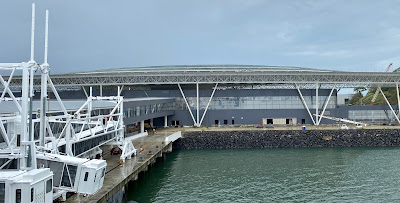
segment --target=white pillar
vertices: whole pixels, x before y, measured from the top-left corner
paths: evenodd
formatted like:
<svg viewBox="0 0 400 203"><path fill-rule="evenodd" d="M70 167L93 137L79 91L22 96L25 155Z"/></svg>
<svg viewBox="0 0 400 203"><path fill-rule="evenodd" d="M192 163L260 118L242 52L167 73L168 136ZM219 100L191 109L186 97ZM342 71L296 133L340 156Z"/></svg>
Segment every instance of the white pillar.
<svg viewBox="0 0 400 203"><path fill-rule="evenodd" d="M100 85L100 96L102 97L103 96L102 91L102 85Z"/></svg>
<svg viewBox="0 0 400 203"><path fill-rule="evenodd" d="M154 126L153 122L153 118L151 118L150 121L150 126L153 127Z"/></svg>
<svg viewBox="0 0 400 203"><path fill-rule="evenodd" d="M379 86L378 87L378 88L384 98L386 102L390 108L393 114L398 122L399 124L400 122L400 121L398 117L391 106L388 100L387 99L387 98Z"/></svg>
<svg viewBox="0 0 400 203"><path fill-rule="evenodd" d="M336 88L336 84L335 84L330 93L324 106L321 114L319 119L319 121L317 117L318 123L319 124L324 114L328 104L330 100L332 94L335 88Z"/></svg>
<svg viewBox="0 0 400 203"><path fill-rule="evenodd" d="M69 116L66 120L66 126L67 124L66 128L65 137L66 143L65 148L66 146L66 154L70 156L73 156L72 150L71 137L71 125L70 121L71 119Z"/></svg>
<svg viewBox="0 0 400 203"><path fill-rule="evenodd" d="M396 85L396 89L397 95L398 107L399 111L398 109L398 114L400 114L400 102L399 87L397 82Z"/></svg>
<svg viewBox="0 0 400 203"><path fill-rule="evenodd" d="M200 84L196 83L197 97L197 121L196 119L197 127L201 126L200 125L199 114L199 85Z"/></svg>
<svg viewBox="0 0 400 203"><path fill-rule="evenodd" d="M20 165L21 169L28 169L27 160L25 157L27 157L27 150L26 144L28 140L28 122L27 124L28 116L28 103L29 83L29 76L28 65L24 64L22 68L23 68L22 75L22 102L21 108L22 106L21 119L21 133L20 137L21 143L21 152L20 152L23 158L21 159L20 160Z"/></svg>
<svg viewBox="0 0 400 203"><path fill-rule="evenodd" d="M206 107L204 112L200 121L199 125L200 127L205 116L209 106L213 98L213 96L217 88L218 84L217 82L216 84L210 98L209 99L209 100Z"/></svg>
<svg viewBox="0 0 400 203"><path fill-rule="evenodd" d="M167 127L168 125L168 123L167 116L164 116L164 127Z"/></svg>
<svg viewBox="0 0 400 203"><path fill-rule="evenodd" d="M88 94L83 85L82 87L83 91L86 97L88 97Z"/></svg>
<svg viewBox="0 0 400 203"><path fill-rule="evenodd" d="M89 90L89 95L88 99L89 103L88 104L88 117L91 117L92 113L92 102L93 90L91 86Z"/></svg>
<svg viewBox="0 0 400 203"><path fill-rule="evenodd" d="M35 36L34 38L35 28L35 5L33 2L32 7L32 22L31 27L32 25L31 30L31 56L30 61L33 62L34 60L34 50L35 52L34 44L34 40Z"/></svg>
<svg viewBox="0 0 400 203"><path fill-rule="evenodd" d="M120 138L121 138L121 141L124 137L124 131L126 128L124 122L124 110L123 103L123 97L120 96L120 91L118 94L118 103L119 101L120 103L119 111L120 115L119 116L119 123L121 131L118 133ZM120 101L122 101L121 103Z"/></svg>
<svg viewBox="0 0 400 203"><path fill-rule="evenodd" d="M140 121L140 132L143 133L144 131L144 120L142 121Z"/></svg>
<svg viewBox="0 0 400 203"><path fill-rule="evenodd" d="M298 85L296 84L295 83L296 89L297 89L299 94L304 106L305 106L306 109L314 125L316 125L316 123L310 111L310 108L309 110L307 103L306 105L306 101L305 101L303 96L300 90Z"/></svg>
<svg viewBox="0 0 400 203"><path fill-rule="evenodd" d="M183 98L188 109L192 119L194 123L194 125L198 126L197 125L197 122L194 117L192 112L188 103L181 87L179 83L178 82L178 86Z"/></svg>
<svg viewBox="0 0 400 203"><path fill-rule="evenodd" d="M319 120L318 118L319 114L318 110L319 106L318 91L318 87L319 89L318 84L317 82L316 85L316 125L319 125Z"/></svg>
<svg viewBox="0 0 400 203"><path fill-rule="evenodd" d="M140 106L137 106L136 109L136 116L140 116L141 112L140 114Z"/></svg>
<svg viewBox="0 0 400 203"><path fill-rule="evenodd" d="M47 91L47 67L42 74L41 77L41 92L40 118L40 126L39 141L40 139L39 145L42 146L45 144L44 139L46 135L46 113Z"/></svg>

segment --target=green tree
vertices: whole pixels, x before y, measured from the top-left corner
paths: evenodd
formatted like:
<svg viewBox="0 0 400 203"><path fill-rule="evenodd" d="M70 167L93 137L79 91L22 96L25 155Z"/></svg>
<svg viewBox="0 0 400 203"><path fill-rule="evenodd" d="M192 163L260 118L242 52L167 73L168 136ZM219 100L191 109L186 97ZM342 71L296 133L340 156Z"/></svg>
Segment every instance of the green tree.
<svg viewBox="0 0 400 203"><path fill-rule="evenodd" d="M347 102L345 103L348 104L357 105L361 105L361 103L363 96L361 93L362 92L356 92L358 93L354 94L352 98Z"/></svg>
<svg viewBox="0 0 400 203"><path fill-rule="evenodd" d="M365 87L358 87L354 88L354 91L361 94L362 92L367 90L367 88Z"/></svg>

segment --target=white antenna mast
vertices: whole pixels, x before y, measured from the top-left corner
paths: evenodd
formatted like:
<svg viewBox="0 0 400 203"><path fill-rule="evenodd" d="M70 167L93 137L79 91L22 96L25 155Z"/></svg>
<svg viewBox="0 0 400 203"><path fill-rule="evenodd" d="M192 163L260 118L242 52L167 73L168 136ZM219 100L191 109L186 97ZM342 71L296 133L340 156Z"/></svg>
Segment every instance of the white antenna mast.
<svg viewBox="0 0 400 203"><path fill-rule="evenodd" d="M33 62L34 60L34 39L35 23L35 5L33 2L32 7L32 22L31 37L31 55L30 62Z"/></svg>
<svg viewBox="0 0 400 203"><path fill-rule="evenodd" d="M46 10L46 18L45 33L45 47L44 60L44 64L47 65L48 65L47 59L48 51L48 18L49 12L50 11Z"/></svg>

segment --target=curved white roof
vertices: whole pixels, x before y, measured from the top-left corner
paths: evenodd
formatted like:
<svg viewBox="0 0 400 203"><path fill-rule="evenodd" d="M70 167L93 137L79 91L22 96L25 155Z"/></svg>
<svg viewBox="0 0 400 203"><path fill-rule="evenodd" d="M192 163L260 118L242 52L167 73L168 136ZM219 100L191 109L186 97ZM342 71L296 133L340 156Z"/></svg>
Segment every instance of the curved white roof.
<svg viewBox="0 0 400 203"><path fill-rule="evenodd" d="M302 88L306 88L311 85L315 87L316 83L322 88L331 88L335 86L338 88L365 86L374 86L378 85L387 86L394 86L400 82L400 73L396 72L349 72L284 66L237 65L178 65L176 66L163 66L135 67L108 69L93 71L51 75L52 81L56 86L70 88L70 87L108 85L154 85L177 84L213 84L217 83L222 84L257 84L274 86L278 86L286 88L294 88L295 84L299 85ZM35 84L40 84L40 79L38 76L35 80ZM17 82L13 85L18 85Z"/></svg>

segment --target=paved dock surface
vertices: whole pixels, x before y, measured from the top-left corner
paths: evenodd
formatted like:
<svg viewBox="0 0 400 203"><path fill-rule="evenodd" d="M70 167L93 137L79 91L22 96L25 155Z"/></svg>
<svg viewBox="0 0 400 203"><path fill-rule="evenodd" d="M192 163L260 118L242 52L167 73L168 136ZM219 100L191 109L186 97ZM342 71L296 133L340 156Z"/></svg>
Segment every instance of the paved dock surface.
<svg viewBox="0 0 400 203"><path fill-rule="evenodd" d="M200 127L198 128L189 126L183 127L165 129L169 131L173 130L182 132L182 137L184 134L184 132L211 131L251 131L256 130L260 131L273 130L302 130L302 125L291 126L287 125L269 125L262 127L255 127L258 125L246 125L240 126L222 125L218 127L215 126L211 127ZM318 126L310 125L305 125L307 130L340 130L340 124L322 124ZM400 129L400 125L396 125L392 126L388 125L367 125L361 129ZM345 124L351 129L359 129L355 125L351 124Z"/></svg>
<svg viewBox="0 0 400 203"><path fill-rule="evenodd" d="M163 152L171 151L172 147L172 143L167 144L163 143L166 137L176 132L176 129L170 129L155 133L152 133L147 136L132 140L134 147L138 150L143 147L146 149L130 159L126 159L125 163L121 164L119 159L120 155L110 155L107 149L103 149L104 158L107 162L106 174L104 180L103 187L98 192L93 195L83 196L84 195L75 194L68 198L66 202L106 202L114 194L124 187L129 181L137 179L137 175L142 171L146 171L149 165L155 163L157 157L161 157Z"/></svg>

